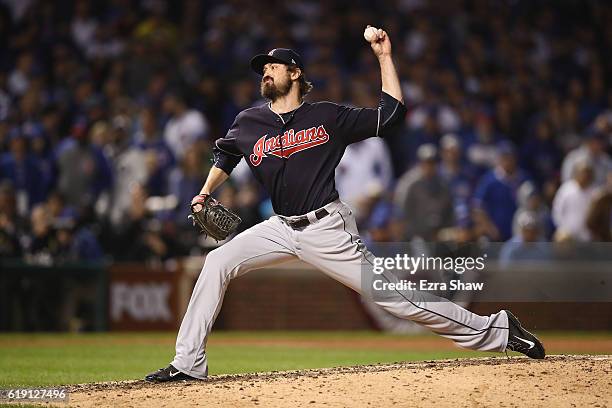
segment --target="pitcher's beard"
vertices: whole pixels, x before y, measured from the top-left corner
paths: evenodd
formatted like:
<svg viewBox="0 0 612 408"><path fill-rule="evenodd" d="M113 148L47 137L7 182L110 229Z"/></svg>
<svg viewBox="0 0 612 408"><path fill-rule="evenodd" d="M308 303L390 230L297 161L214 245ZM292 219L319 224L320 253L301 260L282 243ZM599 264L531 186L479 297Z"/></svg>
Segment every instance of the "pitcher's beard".
<svg viewBox="0 0 612 408"><path fill-rule="evenodd" d="M265 98L270 100L273 102L280 97L287 95L290 92L291 82L289 81L282 83L277 86L274 82L270 81L271 82L264 82L262 79L261 88L261 95Z"/></svg>

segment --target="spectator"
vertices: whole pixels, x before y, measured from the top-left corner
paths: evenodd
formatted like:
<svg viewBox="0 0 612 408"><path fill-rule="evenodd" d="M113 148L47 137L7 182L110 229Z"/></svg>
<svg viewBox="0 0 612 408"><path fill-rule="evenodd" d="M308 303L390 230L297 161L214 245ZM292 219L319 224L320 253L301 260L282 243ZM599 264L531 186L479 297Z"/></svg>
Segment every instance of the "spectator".
<svg viewBox="0 0 612 408"><path fill-rule="evenodd" d="M536 178L535 180L538 184L538 186L542 186L546 180L555 176L558 172L561 161L561 154L555 139L553 138L551 126L547 120L540 119L535 126L534 137L529 138L523 145L521 149L520 156L522 167Z"/></svg>
<svg viewBox="0 0 612 408"><path fill-rule="evenodd" d="M591 162L584 160L575 164L573 169L574 177L561 185L554 199L552 213L557 229L555 233L557 239L568 237L577 241L590 241L591 235L586 224L586 218L596 191L594 184L594 170Z"/></svg>
<svg viewBox="0 0 612 408"><path fill-rule="evenodd" d="M517 219L518 233L502 246L499 257L500 265L506 267L518 261L527 261L531 262L547 260L551 258L550 247L539 242L542 234L538 216L534 213L527 211L523 211Z"/></svg>
<svg viewBox="0 0 612 408"><path fill-rule="evenodd" d="M184 228L192 228L191 222L187 218L191 212L188 204L194 196L198 194L202 186L202 179L204 178L205 172L200 154L197 150L191 149L186 152L180 166L172 171L169 177L169 181L168 192L176 197L179 204L174 213L173 218L177 225Z"/></svg>
<svg viewBox="0 0 612 408"><path fill-rule="evenodd" d="M531 216L536 218L540 235L537 241L549 241L554 230L554 226L550 212L540 192L532 182L526 181L518 188L517 196L518 208L514 215L513 224L513 236L520 235L519 217L526 212Z"/></svg>
<svg viewBox="0 0 612 408"><path fill-rule="evenodd" d="M473 184L473 178L472 169L470 165L462 160L462 156L461 143L458 136L454 134L447 134L441 138L441 161L439 167L439 172L441 176L449 185L453 201L455 218L460 219L466 216L470 213L470 197L472 196Z"/></svg>
<svg viewBox="0 0 612 408"><path fill-rule="evenodd" d="M410 145L409 159L408 163L414 163L418 158L418 151L419 147L426 144L430 144L437 147L439 143L440 133L439 127L433 112L424 112L424 116L423 125L411 131L407 141Z"/></svg>
<svg viewBox="0 0 612 408"><path fill-rule="evenodd" d="M96 32L98 28L98 23L95 18L91 16L90 2L83 0L76 1L75 7L74 18L72 19L71 30L72 38L74 42L81 50L84 54L88 55L88 51L94 46Z"/></svg>
<svg viewBox="0 0 612 408"><path fill-rule="evenodd" d="M600 242L612 242L612 192L608 189L601 189L594 197L591 206L587 215L586 223L593 241Z"/></svg>
<svg viewBox="0 0 612 408"><path fill-rule="evenodd" d="M171 51L177 42L178 36L177 29L172 23L168 21L167 16L168 9L166 0L155 0L144 3L144 5L147 17L138 24L134 31L134 36L139 39L145 40L155 45L155 48L166 52Z"/></svg>
<svg viewBox="0 0 612 408"><path fill-rule="evenodd" d="M58 189L69 205L79 208L93 206L102 192L107 191L112 185L112 172L111 167L101 149L89 143L86 131L86 124L78 121L73 127L72 136L64 140L58 147L56 152L58 171Z"/></svg>
<svg viewBox="0 0 612 408"><path fill-rule="evenodd" d="M223 108L223 116L222 129L229 129L238 113L243 110L251 106L254 98L255 90L254 86L255 82L250 79L245 79L232 84L229 99Z"/></svg>
<svg viewBox="0 0 612 408"><path fill-rule="evenodd" d="M54 220L54 231L55 229L57 247L55 249L53 254L55 262L94 262L102 260L103 256L103 252L97 240L91 231L85 227L77 227L75 218L71 215L66 215Z"/></svg>
<svg viewBox="0 0 612 408"><path fill-rule="evenodd" d="M561 171L563 183L573 179L578 164L586 160L591 163L594 174L594 180L595 185L600 186L605 183L608 173L612 171L612 160L606 152L606 135L595 131L587 133L581 146L571 151L566 157L563 162Z"/></svg>
<svg viewBox="0 0 612 408"><path fill-rule="evenodd" d="M116 228L117 234L115 243L117 247L114 252L119 260L139 261L157 264L181 253L175 242L171 237L164 233L162 221L154 216L147 208L146 202L148 197L145 189L137 185L131 192L131 197L129 210L121 225Z"/></svg>
<svg viewBox="0 0 612 408"><path fill-rule="evenodd" d="M56 190L50 193L47 198L46 204L49 212L49 217L52 219L56 219L76 213L74 208L66 206L65 201L61 194Z"/></svg>
<svg viewBox="0 0 612 408"><path fill-rule="evenodd" d="M5 179L9 180L16 190L17 198L17 210L19 215L25 216L31 207L43 200L47 188L46 179L41 172L41 169L35 158L28 151L27 141L20 129L15 128L11 133L9 144L9 152L0 156L0 179Z"/></svg>
<svg viewBox="0 0 612 408"><path fill-rule="evenodd" d="M492 119L485 114L482 113L476 116L475 127L473 133L466 133L465 140L466 155L469 162L478 170L478 174L483 174L491 168L495 167L498 153L498 143L502 139L495 131L494 125Z"/></svg>
<svg viewBox="0 0 612 408"><path fill-rule="evenodd" d="M18 97L24 95L28 90L30 85L31 77L34 65L34 59L32 53L26 51L20 54L15 67L8 79L8 87L11 94Z"/></svg>
<svg viewBox="0 0 612 408"><path fill-rule="evenodd" d="M376 243L394 242L399 238L396 233L397 220L395 218L397 212L392 203L382 199L376 203L369 216L367 226L367 235L363 238L368 247L374 247Z"/></svg>
<svg viewBox="0 0 612 408"><path fill-rule="evenodd" d="M34 263L45 265L51 264L57 247L57 241L49 217L48 210L45 204L37 204L32 210L30 218L30 227L31 235L26 238L25 247L26 254L29 260Z"/></svg>
<svg viewBox="0 0 612 408"><path fill-rule="evenodd" d="M164 99L163 104L164 112L171 116L165 127L164 134L164 140L170 148L176 159L180 161L188 150L199 140L208 138L209 125L205 117L198 110L189 109L183 97L176 93L167 95Z"/></svg>
<svg viewBox="0 0 612 408"><path fill-rule="evenodd" d="M149 107L143 109L139 115L140 121L140 128L135 134L133 138L136 147L141 150L144 154L147 177L145 188L151 196L161 196L166 194L169 173L175 162L171 152L167 145L162 138L156 120L156 115L153 109Z"/></svg>
<svg viewBox="0 0 612 408"><path fill-rule="evenodd" d="M6 121L8 117L11 104L11 98L9 93L7 89L7 83L6 85L7 79L6 74L0 71L0 121Z"/></svg>
<svg viewBox="0 0 612 408"><path fill-rule="evenodd" d="M517 241L526 243L537 242L541 236L541 232L540 231L542 227L540 223L536 214L526 211L521 213L517 219L517 222L519 233L517 236Z"/></svg>
<svg viewBox="0 0 612 408"><path fill-rule="evenodd" d="M497 149L497 157L498 164L481 178L475 192L475 205L478 209L483 211L496 227L498 234L497 238L501 241L507 241L512 235L512 220L517 207L516 198L516 194L519 187L526 179L524 172L517 166L515 149L513 143L505 141L498 144Z"/></svg>
<svg viewBox="0 0 612 408"><path fill-rule="evenodd" d="M391 187L392 177L391 158L384 140L380 138L370 138L361 142L349 145L336 170L336 187L342 200L351 206L358 220L367 213L366 203L369 197L379 195L381 191L386 191Z"/></svg>
<svg viewBox="0 0 612 408"><path fill-rule="evenodd" d="M147 174L146 157L143 151L130 143L129 132L130 123L128 119L122 116L118 116L113 119L113 140L107 147L107 156L113 167L113 174L115 178L113 185L111 196L112 201L110 215L111 223L115 225L119 224L123 219L129 207L131 199L131 190L137 185L143 185L147 183Z"/></svg>
<svg viewBox="0 0 612 408"><path fill-rule="evenodd" d="M42 195L45 196L49 193L54 186L56 181L56 174L55 163L54 163L48 139L44 133L42 126L31 124L23 125L23 133L28 139L32 156L40 169L42 187Z"/></svg>
<svg viewBox="0 0 612 408"><path fill-rule="evenodd" d="M442 229L453 225L453 206L451 194L448 184L440 175L437 170L437 148L431 144L425 144L418 148L417 155L419 162L415 167L404 174L398 182L395 193L395 205L402 210L406 221L405 237L410 240L418 237L430 241L436 240L438 232Z"/></svg>
<svg viewBox="0 0 612 408"><path fill-rule="evenodd" d="M97 149L104 151L105 147L109 146L113 141L113 130L110 124L105 121L99 121L94 123L89 132L89 142ZM112 148L111 149L107 149L107 153L111 154Z"/></svg>
<svg viewBox="0 0 612 408"><path fill-rule="evenodd" d="M4 181L0 183L0 256L3 258L20 257L22 252L19 237L20 233L24 226L21 218L17 214L15 193L10 182Z"/></svg>
<svg viewBox="0 0 612 408"><path fill-rule="evenodd" d="M553 101L553 105L549 109L549 114L555 130L555 139L558 141L560 149L565 153L574 149L580 144L582 127L579 118L579 107L576 101L569 99L562 102L558 101L558 107Z"/></svg>

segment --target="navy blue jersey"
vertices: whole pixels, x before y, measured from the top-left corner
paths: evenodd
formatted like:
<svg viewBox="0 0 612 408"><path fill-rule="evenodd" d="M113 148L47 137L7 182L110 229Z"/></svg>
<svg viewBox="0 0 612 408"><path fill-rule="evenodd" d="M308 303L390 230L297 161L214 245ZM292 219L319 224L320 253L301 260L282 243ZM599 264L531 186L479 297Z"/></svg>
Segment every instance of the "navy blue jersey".
<svg viewBox="0 0 612 408"><path fill-rule="evenodd" d="M335 187L335 169L343 155L347 145L374 136L382 136L405 116L406 110L403 104L383 92L380 105L377 109L367 108L353 108L329 102L304 103L291 113L281 116L271 110L268 103L244 110L239 114L225 137L217 140L215 144L215 166L229 174L244 156L254 175L263 185L270 194L274 210L277 214L286 216L301 215L324 206L339 197Z"/></svg>

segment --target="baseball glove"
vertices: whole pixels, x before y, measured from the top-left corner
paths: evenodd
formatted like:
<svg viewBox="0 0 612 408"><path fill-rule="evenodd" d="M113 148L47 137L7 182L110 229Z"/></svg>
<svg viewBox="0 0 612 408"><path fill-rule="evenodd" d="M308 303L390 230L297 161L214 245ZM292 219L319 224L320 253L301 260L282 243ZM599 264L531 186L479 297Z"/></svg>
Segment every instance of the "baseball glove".
<svg viewBox="0 0 612 408"><path fill-rule="evenodd" d="M201 194L193 198L191 205L191 213L190 217L194 226L196 226L205 234L219 241L225 240L237 227L242 222L241 218L209 195L205 194ZM195 211L199 204L200 207L199 211Z"/></svg>

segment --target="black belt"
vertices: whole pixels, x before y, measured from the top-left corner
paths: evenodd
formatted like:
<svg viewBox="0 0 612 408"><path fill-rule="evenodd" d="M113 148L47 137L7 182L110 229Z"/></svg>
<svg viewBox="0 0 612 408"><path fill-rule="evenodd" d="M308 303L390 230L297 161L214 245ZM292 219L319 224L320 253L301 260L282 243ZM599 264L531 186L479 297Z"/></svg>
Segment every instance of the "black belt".
<svg viewBox="0 0 612 408"><path fill-rule="evenodd" d="M297 229L305 227L311 224L307 216L303 216L294 219L290 219L284 218L285 222L293 229ZM321 208L315 212L315 216L318 221L330 214L325 208Z"/></svg>

